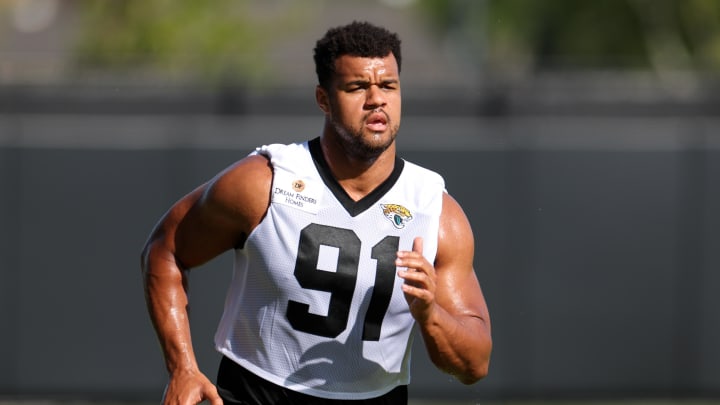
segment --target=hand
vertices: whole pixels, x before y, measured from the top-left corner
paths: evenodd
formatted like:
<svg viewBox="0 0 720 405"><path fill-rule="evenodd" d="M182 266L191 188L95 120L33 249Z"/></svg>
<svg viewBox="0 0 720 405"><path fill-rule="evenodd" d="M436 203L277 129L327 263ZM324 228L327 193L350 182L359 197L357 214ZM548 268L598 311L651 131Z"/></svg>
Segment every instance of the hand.
<svg viewBox="0 0 720 405"><path fill-rule="evenodd" d="M412 251L398 251L395 264L399 267L404 267L407 269L398 271L398 276L406 281L402 287L411 312L413 316L418 322L422 322L428 319L433 310L435 302L436 280L436 274L434 266L428 262L422 254L423 248L423 243L422 238L418 237L413 242Z"/></svg>
<svg viewBox="0 0 720 405"><path fill-rule="evenodd" d="M163 405L195 405L206 400L212 405L223 405L223 402L219 395L215 386L206 376L199 372L195 371L183 372L173 373L163 395Z"/></svg>

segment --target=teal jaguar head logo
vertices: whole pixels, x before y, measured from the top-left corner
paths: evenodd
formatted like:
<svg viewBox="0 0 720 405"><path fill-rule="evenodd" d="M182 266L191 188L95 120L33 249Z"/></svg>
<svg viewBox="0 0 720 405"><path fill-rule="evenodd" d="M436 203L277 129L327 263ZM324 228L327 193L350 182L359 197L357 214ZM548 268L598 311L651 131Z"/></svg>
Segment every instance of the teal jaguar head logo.
<svg viewBox="0 0 720 405"><path fill-rule="evenodd" d="M384 215L387 219L391 221L396 228L400 229L404 228L405 224L413 219L411 212L403 206L398 204L380 204Z"/></svg>

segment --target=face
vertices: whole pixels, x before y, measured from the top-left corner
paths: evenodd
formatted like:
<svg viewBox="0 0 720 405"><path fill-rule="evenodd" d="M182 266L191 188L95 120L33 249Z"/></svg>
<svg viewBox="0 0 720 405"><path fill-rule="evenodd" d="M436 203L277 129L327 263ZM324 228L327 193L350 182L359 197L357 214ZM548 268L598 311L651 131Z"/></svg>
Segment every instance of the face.
<svg viewBox="0 0 720 405"><path fill-rule="evenodd" d="M391 54L381 58L374 58L343 56L336 60L336 73L329 90L318 86L317 95L318 104L325 113L330 132L342 143L347 154L357 158L371 159L376 157L392 145L399 129L401 113L401 98L399 74L395 57Z"/></svg>

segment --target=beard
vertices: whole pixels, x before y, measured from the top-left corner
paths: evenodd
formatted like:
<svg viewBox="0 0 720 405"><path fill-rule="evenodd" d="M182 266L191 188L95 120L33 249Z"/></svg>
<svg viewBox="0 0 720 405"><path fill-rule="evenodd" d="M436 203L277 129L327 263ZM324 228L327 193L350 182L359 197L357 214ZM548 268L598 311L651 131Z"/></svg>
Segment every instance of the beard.
<svg viewBox="0 0 720 405"><path fill-rule="evenodd" d="M362 121L358 127L349 127L340 122L333 120L332 125L341 142L346 154L350 157L363 160L372 161L376 159L392 145L396 138L399 129L399 125L393 122L386 115L387 125L387 129L383 132L373 132L365 128L365 120Z"/></svg>

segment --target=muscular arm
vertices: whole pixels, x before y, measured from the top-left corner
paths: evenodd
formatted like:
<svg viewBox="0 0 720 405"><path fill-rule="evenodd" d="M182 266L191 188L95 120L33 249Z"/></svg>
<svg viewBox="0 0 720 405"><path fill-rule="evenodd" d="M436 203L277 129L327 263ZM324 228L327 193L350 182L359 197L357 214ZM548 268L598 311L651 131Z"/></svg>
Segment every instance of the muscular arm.
<svg viewBox="0 0 720 405"><path fill-rule="evenodd" d="M492 344L491 340L489 312L473 268L474 240L468 220L457 202L445 193L440 224L438 249L434 266L422 257L422 239L416 239L412 252L398 252L397 266L409 268L399 274L406 281L403 287L411 310L420 328L426 348L433 363L440 369L453 375L464 384L472 384L487 375Z"/></svg>
<svg viewBox="0 0 720 405"><path fill-rule="evenodd" d="M149 313L161 345L170 379L164 400L165 404L195 404L207 399L215 405L222 404L214 387L206 377L199 371L192 346L187 308L188 303L187 294L186 272L243 243L246 237L262 218L268 205L270 184L272 173L265 157L253 156L241 161L221 173L208 183L199 187L173 205L154 228L142 252L141 261L146 300Z"/></svg>

